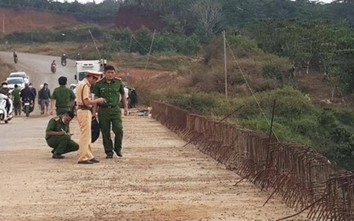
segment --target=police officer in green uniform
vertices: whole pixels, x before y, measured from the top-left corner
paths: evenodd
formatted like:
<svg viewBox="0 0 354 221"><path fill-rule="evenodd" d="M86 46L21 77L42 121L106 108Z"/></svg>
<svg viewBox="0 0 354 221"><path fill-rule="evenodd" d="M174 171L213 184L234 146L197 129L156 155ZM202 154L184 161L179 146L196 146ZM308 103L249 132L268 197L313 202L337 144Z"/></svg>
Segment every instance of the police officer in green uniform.
<svg viewBox="0 0 354 221"><path fill-rule="evenodd" d="M107 159L113 158L113 151L118 155L116 156L122 157L122 144L123 134L122 119L122 115L120 107L120 98L121 98L124 111L124 116L128 114L127 100L127 96L124 90L124 85L120 79L115 77L116 72L114 67L110 65L106 65L104 68L104 78L96 82L94 86L93 91L96 97L100 98L100 97L104 98L106 102L98 106L98 118L100 125L103 139L103 143ZM115 135L114 142L114 146L110 134L110 130L111 126L113 131Z"/></svg>
<svg viewBox="0 0 354 221"><path fill-rule="evenodd" d="M67 82L67 78L63 76L59 77L58 82L60 86L54 89L51 99L50 106L50 113L52 116L54 105L56 108L56 114L59 115L63 114L70 110L73 106L74 101L75 99L75 95L72 90L66 87Z"/></svg>
<svg viewBox="0 0 354 221"><path fill-rule="evenodd" d="M21 98L20 93L21 91L18 85L16 84L15 85L15 86L14 90L10 93L12 94L14 107L15 115L21 115Z"/></svg>
<svg viewBox="0 0 354 221"><path fill-rule="evenodd" d="M52 148L53 148L52 153L53 153L52 158L57 159L62 159L65 157L61 155L69 152L76 151L79 149L79 145L74 141L71 138L71 136L69 126L70 121L74 118L74 113L71 111L67 111L67 112L59 116L53 117L53 118L49 120L46 130L46 134L45 138L47 142L48 145Z"/></svg>

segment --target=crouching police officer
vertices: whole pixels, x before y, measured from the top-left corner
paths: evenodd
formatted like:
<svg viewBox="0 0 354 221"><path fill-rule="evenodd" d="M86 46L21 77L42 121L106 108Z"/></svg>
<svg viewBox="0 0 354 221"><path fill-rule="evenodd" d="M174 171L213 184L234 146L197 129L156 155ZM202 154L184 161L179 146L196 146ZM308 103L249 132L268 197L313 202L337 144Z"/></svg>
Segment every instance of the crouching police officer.
<svg viewBox="0 0 354 221"><path fill-rule="evenodd" d="M123 134L122 119L122 115L120 107L120 102L119 98L122 97L122 102L124 110L124 115L128 115L127 99L127 95L124 90L124 85L121 80L115 77L116 72L114 67L110 65L106 65L104 68L104 78L103 78L95 83L93 91L96 97L100 98L104 98L106 102L99 104L98 111L98 117L101 129L103 141L104 148L106 155L107 159L113 158L113 151L118 155L116 156L122 157L122 144ZM115 135L114 144L113 143L110 134L110 130L111 126Z"/></svg>
<svg viewBox="0 0 354 221"><path fill-rule="evenodd" d="M62 159L65 157L61 155L69 152L76 151L79 149L79 145L71 139L71 136L69 126L70 121L74 118L74 113L71 111L67 111L67 112L51 119L49 121L47 126L45 139L46 139L48 145L52 148L53 148L52 153L53 153L52 158L57 159Z"/></svg>

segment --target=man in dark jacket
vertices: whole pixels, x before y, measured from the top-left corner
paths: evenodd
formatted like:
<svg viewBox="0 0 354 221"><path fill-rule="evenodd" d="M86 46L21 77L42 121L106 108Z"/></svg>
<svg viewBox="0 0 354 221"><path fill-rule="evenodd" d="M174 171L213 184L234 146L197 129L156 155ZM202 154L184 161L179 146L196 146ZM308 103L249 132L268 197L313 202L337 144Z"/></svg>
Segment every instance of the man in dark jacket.
<svg viewBox="0 0 354 221"><path fill-rule="evenodd" d="M47 115L48 113L48 109L51 97L50 90L47 83L44 83L42 88L39 90L38 95L38 99L40 104L41 110L41 114L44 114L44 111Z"/></svg>
<svg viewBox="0 0 354 221"><path fill-rule="evenodd" d="M25 86L26 87L21 90L21 98L23 102L26 98L28 98L28 99L33 101L35 99L35 95L32 90L29 86L30 85L26 83Z"/></svg>

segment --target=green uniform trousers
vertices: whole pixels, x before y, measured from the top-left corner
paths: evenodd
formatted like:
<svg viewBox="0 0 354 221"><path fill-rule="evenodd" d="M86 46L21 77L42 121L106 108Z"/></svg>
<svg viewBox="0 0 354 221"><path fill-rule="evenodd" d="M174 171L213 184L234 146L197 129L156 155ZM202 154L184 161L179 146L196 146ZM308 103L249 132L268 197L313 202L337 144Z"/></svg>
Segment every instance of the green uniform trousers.
<svg viewBox="0 0 354 221"><path fill-rule="evenodd" d="M77 151L79 148L79 144L78 144L74 141L73 141L69 135L66 135L62 136L52 136L50 137L46 140L48 145L52 148L53 148L52 153L57 154L64 154L70 152Z"/></svg>
<svg viewBox="0 0 354 221"><path fill-rule="evenodd" d="M122 120L122 116L121 111L119 107L111 108L104 108L100 107L98 113L98 118L100 125L101 129L104 148L107 155L111 155L113 154L113 150L117 153L121 153L122 145L123 133ZM112 127L113 132L115 135L114 142L114 146L110 135L111 125Z"/></svg>
<svg viewBox="0 0 354 221"><path fill-rule="evenodd" d="M56 112L57 116L61 115L67 112L68 111L70 111L70 107L66 107L64 108L56 108Z"/></svg>

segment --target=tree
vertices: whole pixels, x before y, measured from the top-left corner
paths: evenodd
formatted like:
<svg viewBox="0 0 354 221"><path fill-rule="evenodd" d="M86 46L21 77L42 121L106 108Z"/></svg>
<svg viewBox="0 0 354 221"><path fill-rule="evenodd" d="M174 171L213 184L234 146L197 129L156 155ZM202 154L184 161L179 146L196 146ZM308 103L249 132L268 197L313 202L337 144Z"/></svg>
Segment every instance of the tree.
<svg viewBox="0 0 354 221"><path fill-rule="evenodd" d="M191 10L198 20L198 22L204 32L206 36L208 36L212 33L217 24L221 21L222 17L222 8L221 4L216 1L212 0L201 0L199 1L198 1L193 5Z"/></svg>

